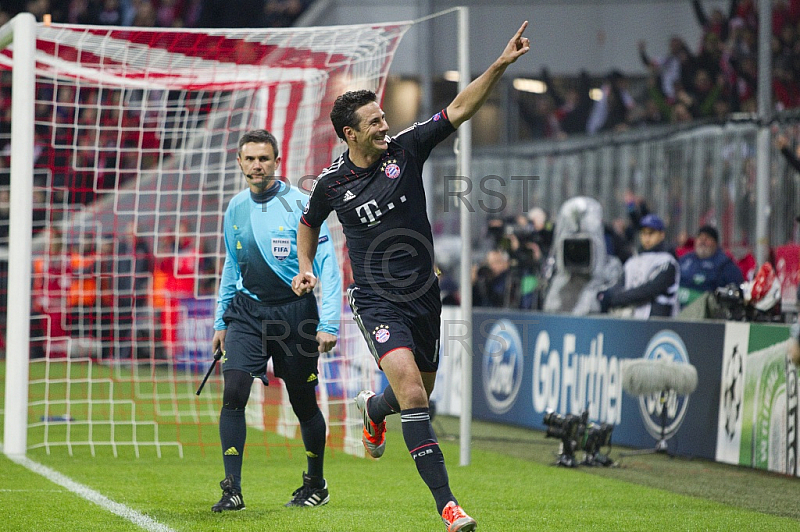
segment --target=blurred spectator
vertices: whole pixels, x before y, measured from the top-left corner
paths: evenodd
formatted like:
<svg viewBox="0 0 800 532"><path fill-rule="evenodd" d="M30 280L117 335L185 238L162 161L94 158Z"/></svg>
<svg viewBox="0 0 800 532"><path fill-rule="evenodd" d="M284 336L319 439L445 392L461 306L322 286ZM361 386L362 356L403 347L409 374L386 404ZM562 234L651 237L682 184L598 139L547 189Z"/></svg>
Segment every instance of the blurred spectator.
<svg viewBox="0 0 800 532"><path fill-rule="evenodd" d="M628 89L628 81L622 73L615 70L610 73L601 87L601 96L599 100L595 101L586 126L587 133L592 134L601 131L619 131L627 128L629 118L628 114L634 108L636 104Z"/></svg>
<svg viewBox="0 0 800 532"><path fill-rule="evenodd" d="M8 187L0 188L0 245L8 246L9 228L10 202L10 191Z"/></svg>
<svg viewBox="0 0 800 532"><path fill-rule="evenodd" d="M711 79L716 79L722 70L723 62L723 54L724 46L718 35L714 33L708 33L703 36L701 48L696 58L698 69L702 69L706 71L708 75Z"/></svg>
<svg viewBox="0 0 800 532"><path fill-rule="evenodd" d="M732 12L731 19L736 18L741 19L745 26L754 30L758 29L757 9L754 0L731 0L731 10Z"/></svg>
<svg viewBox="0 0 800 532"><path fill-rule="evenodd" d="M639 223L641 219L651 213L645 197L635 194L632 190L627 189L624 194L623 198L625 203L625 209L628 219L624 229L621 233L624 235L626 241L631 247L635 247L637 242L639 227Z"/></svg>
<svg viewBox="0 0 800 532"><path fill-rule="evenodd" d="M205 0L198 23L198 27L205 28L242 28L271 26L272 24L265 23L264 18L265 0L238 0L234 9L229 0Z"/></svg>
<svg viewBox="0 0 800 532"><path fill-rule="evenodd" d="M705 11L700 0L692 0L693 9L698 22L703 29L704 33L714 33L723 41L727 41L729 29L729 20L735 13L737 0L730 0L729 12L727 16L718 8L714 8L709 16Z"/></svg>
<svg viewBox="0 0 800 532"><path fill-rule="evenodd" d="M561 125L558 119L554 101L550 94L535 95L533 99L533 109L531 110L529 105L525 105L527 101L521 102L520 109L520 114L530 129L532 138L564 138L565 134L561 129Z"/></svg>
<svg viewBox="0 0 800 532"><path fill-rule="evenodd" d="M625 233L626 228L614 223L603 223L604 238L608 255L617 257L621 263L625 263L632 255L633 251L629 241Z"/></svg>
<svg viewBox="0 0 800 532"><path fill-rule="evenodd" d="M704 118L713 116L716 110L716 104L721 97L724 85L721 76L716 82L712 80L708 72L701 67L696 73L692 91L680 91L677 96L687 107L694 118Z"/></svg>
<svg viewBox="0 0 800 532"><path fill-rule="evenodd" d="M65 252L65 243L64 236L58 228L54 226L48 229L46 241L48 246L46 254L33 260L33 281L31 314L42 316L31 320L33 327L42 329L32 331L32 357L40 357L46 355L66 356L68 349L67 341L70 318L70 301L69 296L72 290L72 264L70 258ZM43 337L50 339L49 344L36 341Z"/></svg>
<svg viewBox="0 0 800 532"><path fill-rule="evenodd" d="M308 3L308 0L267 0L264 5L264 17L265 25L273 27L290 27L293 22L302 12Z"/></svg>
<svg viewBox="0 0 800 532"><path fill-rule="evenodd" d="M533 240L537 245L540 251L541 255L547 257L550 253L550 249L552 244L554 229L554 224L550 219L547 212L543 209L539 207L535 207L529 211L528 218L531 222L534 233Z"/></svg>
<svg viewBox="0 0 800 532"><path fill-rule="evenodd" d="M639 51L641 60L659 80L662 93L670 103L676 99L676 91L678 87L689 88L696 69L692 55L684 41L679 36L674 36L670 39L669 52L662 60L655 60L649 57L646 51L646 41L639 41Z"/></svg>
<svg viewBox="0 0 800 532"><path fill-rule="evenodd" d="M177 346L180 305L180 299L195 298L196 280L201 259L201 254L194 235L185 221L178 224L175 235L164 235L158 241L158 250L157 255L161 258L156 262L153 280L153 307L159 310L162 338L168 355L174 355L174 350Z"/></svg>
<svg viewBox="0 0 800 532"><path fill-rule="evenodd" d="M679 308L677 296L680 277L680 268L674 255L667 249L665 241L665 224L658 215L650 214L639 220L639 233L640 247L637 254L628 259L623 265L623 276L617 284L607 290L597 293L603 313L613 309L620 313L638 318L648 318L652 316L673 317L678 314Z"/></svg>
<svg viewBox="0 0 800 532"><path fill-rule="evenodd" d="M676 241L675 254L678 259L694 250L694 238L688 234L688 232L682 229L678 234Z"/></svg>
<svg viewBox="0 0 800 532"><path fill-rule="evenodd" d="M511 302L514 291L509 274L510 266L508 254L498 250L492 250L487 253L484 263L473 268L473 307L509 307Z"/></svg>
<svg viewBox="0 0 800 532"><path fill-rule="evenodd" d="M687 123L692 121L694 117L692 115L687 105L682 102L678 102L671 108L670 123Z"/></svg>
<svg viewBox="0 0 800 532"><path fill-rule="evenodd" d="M119 0L103 0L102 8L97 17L95 23L101 25L120 25L122 20L122 15Z"/></svg>
<svg viewBox="0 0 800 532"><path fill-rule="evenodd" d="M142 27L152 27L156 25L157 21L157 16L155 8L149 0L142 0L136 9L132 24L133 26Z"/></svg>
<svg viewBox="0 0 800 532"><path fill-rule="evenodd" d="M460 295L458 283L448 269L441 269L438 275L442 301L442 305L447 305L456 306L460 304Z"/></svg>
<svg viewBox="0 0 800 532"><path fill-rule="evenodd" d="M577 134L586 132L586 124L593 105L589 92L591 87L588 72L582 71L579 76L577 87L567 89L563 95L557 90L547 69L543 68L541 73L542 79L546 86L546 91L550 95L555 106L554 115L559 125L558 130L564 134Z"/></svg>
<svg viewBox="0 0 800 532"><path fill-rule="evenodd" d="M175 26L176 21L181 20L180 13L182 6L179 6L177 0L159 0L159 4L156 10L156 22L158 26L167 28Z"/></svg>
<svg viewBox="0 0 800 532"><path fill-rule="evenodd" d="M777 134L775 140L775 144L790 166L792 166L796 171L800 172L800 146L798 146L794 154L791 149L791 145L789 139L784 134Z"/></svg>
<svg viewBox="0 0 800 532"><path fill-rule="evenodd" d="M791 109L800 106L800 84L797 79L798 73L792 70L791 58L782 58L775 63L773 70L773 91L775 99L775 106L777 110Z"/></svg>
<svg viewBox="0 0 800 532"><path fill-rule="evenodd" d="M738 287L744 280L741 270L723 250L719 244L719 235L717 229L710 225L706 225L699 228L694 243L694 251L688 253L679 258L680 270L680 288L679 299L682 306L687 306L704 293L712 293L718 288L733 284Z"/></svg>
<svg viewBox="0 0 800 532"><path fill-rule="evenodd" d="M199 22L202 16L203 0L187 0L184 6L183 18L185 27L190 28L198 27Z"/></svg>

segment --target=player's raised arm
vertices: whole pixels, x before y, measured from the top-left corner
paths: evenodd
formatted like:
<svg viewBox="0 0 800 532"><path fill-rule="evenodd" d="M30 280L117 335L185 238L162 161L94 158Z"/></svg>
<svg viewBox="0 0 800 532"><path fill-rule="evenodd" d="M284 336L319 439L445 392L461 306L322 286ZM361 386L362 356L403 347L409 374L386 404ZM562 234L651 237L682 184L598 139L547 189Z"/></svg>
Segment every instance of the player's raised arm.
<svg viewBox="0 0 800 532"><path fill-rule="evenodd" d="M313 263L316 253L320 231L319 227L313 228L308 226L301 222L298 227L297 234L297 248L299 267L299 273L294 278L292 282L292 290L299 296L312 292L317 283L317 279L313 273Z"/></svg>
<svg viewBox="0 0 800 532"><path fill-rule="evenodd" d="M492 89L500 79L507 67L530 49L530 42L528 38L522 36L529 22L525 21L506 46L503 52L486 71L473 81L462 91L457 95L447 108L447 115L453 127L457 128L465 121L472 117L487 99Z"/></svg>

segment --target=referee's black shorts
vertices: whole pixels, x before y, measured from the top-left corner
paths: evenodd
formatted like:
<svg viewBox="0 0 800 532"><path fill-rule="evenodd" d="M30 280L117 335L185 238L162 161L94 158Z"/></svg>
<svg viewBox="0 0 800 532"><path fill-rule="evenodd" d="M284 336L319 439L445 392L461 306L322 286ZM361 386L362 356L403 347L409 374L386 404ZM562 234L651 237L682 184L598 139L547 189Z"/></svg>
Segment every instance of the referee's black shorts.
<svg viewBox="0 0 800 532"><path fill-rule="evenodd" d="M442 307L438 282L434 282L430 287L421 294L416 293L410 298L394 297L390 300L369 289L353 286L348 287L348 298L355 319L379 367L382 359L393 351L402 348L409 349L414 355L416 363L421 372L437 372L439 361L440 326Z"/></svg>
<svg viewBox="0 0 800 532"><path fill-rule="evenodd" d="M286 303L277 305L260 303L238 291L222 317L228 328L225 338L225 355L223 359L223 372L234 369L244 371L255 377L265 374L268 360L272 357L275 376L281 378L288 386L313 385L318 384L318 344L316 334L319 319L315 297L311 294Z"/></svg>

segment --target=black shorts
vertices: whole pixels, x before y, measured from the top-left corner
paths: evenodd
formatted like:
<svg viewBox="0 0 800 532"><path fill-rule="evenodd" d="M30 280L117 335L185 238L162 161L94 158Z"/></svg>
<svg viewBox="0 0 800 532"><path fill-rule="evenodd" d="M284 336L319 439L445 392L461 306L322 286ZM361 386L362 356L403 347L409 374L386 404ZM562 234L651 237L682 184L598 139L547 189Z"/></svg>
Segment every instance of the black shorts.
<svg viewBox="0 0 800 532"><path fill-rule="evenodd" d="M355 319L379 367L383 357L395 350L403 348L411 350L414 355L416 363L421 372L434 372L438 370L441 311L442 308L438 283L434 283L427 291L408 300L397 298L391 302L371 290L352 286L348 287L348 299Z"/></svg>
<svg viewBox="0 0 800 532"><path fill-rule="evenodd" d="M265 305L237 291L222 319L228 326L225 338L225 354L222 367L223 372L234 369L244 371L255 377L265 374L268 360L272 357L275 376L281 378L288 385L316 385L318 381L318 344L316 337L318 314L315 296L311 295L280 305Z"/></svg>

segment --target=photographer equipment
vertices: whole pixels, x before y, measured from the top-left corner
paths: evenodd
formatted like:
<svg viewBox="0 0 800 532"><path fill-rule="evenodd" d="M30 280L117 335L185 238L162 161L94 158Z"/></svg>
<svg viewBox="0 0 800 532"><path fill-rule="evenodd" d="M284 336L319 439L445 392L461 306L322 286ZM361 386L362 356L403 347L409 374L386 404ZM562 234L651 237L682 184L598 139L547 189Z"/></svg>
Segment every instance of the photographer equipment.
<svg viewBox="0 0 800 532"><path fill-rule="evenodd" d="M689 395L696 389L698 381L696 368L692 365L687 363L678 363L662 359L643 359L621 360L622 386L623 390L632 395L643 396L655 394L659 394L658 402L660 409L660 436L654 449L639 450L626 453L622 456L657 453L668 453L667 441L670 436L666 435L667 417L667 405L670 394Z"/></svg>
<svg viewBox="0 0 800 532"><path fill-rule="evenodd" d="M584 315L601 310L596 294L616 284L622 274L622 262L616 257L609 254L606 242L602 207L596 199L585 196L578 196L569 199L562 204L555 225L550 257L548 258L545 278L547 286L542 309L547 312L564 312L576 315Z"/></svg>
<svg viewBox="0 0 800 532"><path fill-rule="evenodd" d="M598 466L611 466L614 462L608 456L598 452L602 447L610 446L613 426L605 423L597 424L588 422L588 411L584 411L580 416L569 414L563 416L552 412L546 412L542 422L547 426L546 437L559 438L561 442L556 465L567 467L575 467L579 465ZM575 456L575 451L580 449L585 453L582 461L578 462Z"/></svg>
<svg viewBox="0 0 800 532"><path fill-rule="evenodd" d="M599 452L602 447L611 446L611 436L613 429L613 425L605 423L598 424L589 423L584 430L581 447L585 454L581 465L594 466L602 466L607 467L613 465L614 462L606 455Z"/></svg>
<svg viewBox="0 0 800 532"><path fill-rule="evenodd" d="M728 320L756 322L782 322L781 293L781 284L770 262L765 262L759 269L752 281L747 281L738 286L733 283L717 288L714 292L714 297L721 316L712 316Z"/></svg>
<svg viewBox="0 0 800 532"><path fill-rule="evenodd" d="M588 417L588 413L584 412L581 416L570 415L562 416L553 412L546 412L543 419L543 423L548 427L546 431L546 437L560 438L561 442L560 449L556 464L561 466L568 467L577 467L578 464L575 458L575 451L577 447L577 438L580 426L585 422L584 417Z"/></svg>
<svg viewBox="0 0 800 532"><path fill-rule="evenodd" d="M714 297L722 315L717 317L728 320L739 321L746 321L745 306L742 291L736 284L732 283L722 287L715 288Z"/></svg>

